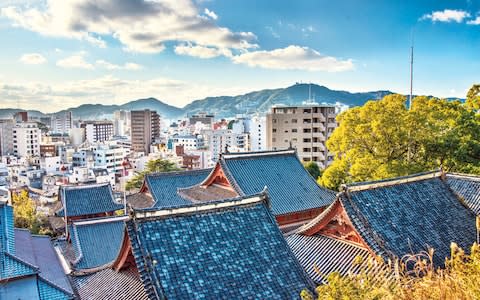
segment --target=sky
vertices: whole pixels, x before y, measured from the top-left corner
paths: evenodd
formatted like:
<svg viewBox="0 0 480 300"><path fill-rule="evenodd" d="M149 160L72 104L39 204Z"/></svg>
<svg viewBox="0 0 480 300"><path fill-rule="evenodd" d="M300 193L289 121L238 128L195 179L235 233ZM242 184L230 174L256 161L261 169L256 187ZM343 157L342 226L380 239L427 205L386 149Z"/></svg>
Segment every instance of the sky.
<svg viewBox="0 0 480 300"><path fill-rule="evenodd" d="M448 1L324 0L269 1L241 0L151 0L0 0L0 108L39 109L45 113L89 103L122 104L134 99L153 97L180 108L192 101L209 96L237 95L256 90L287 87L297 82L309 82L326 86L333 89L357 92L384 90L407 94L409 90L410 46L414 44L414 93L442 97L464 97L472 84L480 82L480 0Z"/></svg>

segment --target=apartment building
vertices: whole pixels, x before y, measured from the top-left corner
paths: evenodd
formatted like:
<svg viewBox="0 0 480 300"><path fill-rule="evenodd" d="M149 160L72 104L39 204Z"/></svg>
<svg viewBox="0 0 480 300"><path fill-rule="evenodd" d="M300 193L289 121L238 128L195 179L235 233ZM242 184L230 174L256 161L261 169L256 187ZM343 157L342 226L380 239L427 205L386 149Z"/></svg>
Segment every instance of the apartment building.
<svg viewBox="0 0 480 300"><path fill-rule="evenodd" d="M150 147L153 143L157 142L160 138L160 116L155 112L157 111L145 110L135 111L131 111L131 136L132 150L135 152L142 152L146 155L150 153Z"/></svg>
<svg viewBox="0 0 480 300"><path fill-rule="evenodd" d="M306 104L299 106L278 106L272 107L271 111L267 114L267 148L274 150L287 148L291 146L297 149L297 154L302 162L314 161L318 164L320 168L326 168L334 158L329 153L326 147L326 141L336 127L336 119L337 111L335 106L331 105Z"/></svg>
<svg viewBox="0 0 480 300"><path fill-rule="evenodd" d="M73 127L72 111L66 111L64 112L54 114L51 118L50 129L53 133L69 133L69 132Z"/></svg>
<svg viewBox="0 0 480 300"><path fill-rule="evenodd" d="M91 143L101 142L110 140L113 136L114 133L113 122L109 121L84 121L80 127L85 129L85 140Z"/></svg>
<svg viewBox="0 0 480 300"><path fill-rule="evenodd" d="M35 122L23 122L15 124L12 131L13 137L13 154L18 157L29 157L40 156L41 131Z"/></svg>

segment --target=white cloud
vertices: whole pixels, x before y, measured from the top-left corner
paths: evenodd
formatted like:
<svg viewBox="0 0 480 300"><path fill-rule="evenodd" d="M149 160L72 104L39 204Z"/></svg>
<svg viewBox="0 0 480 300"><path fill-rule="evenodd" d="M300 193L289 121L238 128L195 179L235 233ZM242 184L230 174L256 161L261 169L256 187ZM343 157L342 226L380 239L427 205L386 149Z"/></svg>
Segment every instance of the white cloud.
<svg viewBox="0 0 480 300"><path fill-rule="evenodd" d="M124 66L111 63L104 60L97 60L95 63L96 65L107 69L108 70L140 70L144 67L138 64L129 62L122 65Z"/></svg>
<svg viewBox="0 0 480 300"><path fill-rule="evenodd" d="M212 58L216 57L221 56L231 57L233 55L229 49L221 49L209 47L187 44L183 44L175 46L175 53L179 55L184 55L196 57L204 59Z"/></svg>
<svg viewBox="0 0 480 300"><path fill-rule="evenodd" d="M252 87L218 86L212 86L204 83L188 82L162 77L145 80L126 80L111 76L104 76L95 79L60 82L53 84L41 82L9 82L3 81L0 85L0 108L15 107L19 103L21 108L37 109L44 112L50 112L87 103L93 104L97 103L106 104L122 104L128 101L142 98L155 97L167 103L180 107L195 99L199 99L209 96L232 95L245 93L252 90Z"/></svg>
<svg viewBox="0 0 480 300"><path fill-rule="evenodd" d="M472 25L480 25L480 16L477 16L475 19L467 21L467 24Z"/></svg>
<svg viewBox="0 0 480 300"><path fill-rule="evenodd" d="M87 69L91 70L95 68L94 67L93 65L85 61L83 55L73 55L71 56L57 61L56 65L63 68L72 68Z"/></svg>
<svg viewBox="0 0 480 300"><path fill-rule="evenodd" d="M87 0L48 0L46 5L32 8L10 6L0 10L4 16L13 21L14 25L45 35L86 40L99 46L105 46L105 42L100 36L112 36L123 44L126 51L149 53L159 53L165 48L164 44L169 41L187 42L206 47L237 49L243 50L258 47L255 43L256 37L252 32L233 32L229 29L215 24L214 20L217 15L208 9L208 17L202 16L196 4L190 0L168 0L162 1L132 0L101 0L97 1Z"/></svg>
<svg viewBox="0 0 480 300"><path fill-rule="evenodd" d="M446 9L442 11L435 11L430 14L426 14L421 17L420 20L425 20L429 19L433 21L434 22L455 22L459 23L463 22L463 20L471 16L470 15L469 13L463 10Z"/></svg>
<svg viewBox="0 0 480 300"><path fill-rule="evenodd" d="M26 64L33 65L37 65L42 64L47 62L46 58L40 54L38 53L29 53L21 56L19 60L23 63Z"/></svg>
<svg viewBox="0 0 480 300"><path fill-rule="evenodd" d="M294 45L291 45L285 48L268 51L257 51L244 53L240 55L232 57L233 62L239 64L245 64L251 67L260 67L268 69L291 70L323 71L332 72L340 72L354 69L354 65L351 59L345 60L340 60L334 57L323 55L316 51L307 47L302 47Z"/></svg>
<svg viewBox="0 0 480 300"><path fill-rule="evenodd" d="M211 19L216 20L218 19L218 15L214 12L209 10L210 9L205 8L204 13L211 18Z"/></svg>

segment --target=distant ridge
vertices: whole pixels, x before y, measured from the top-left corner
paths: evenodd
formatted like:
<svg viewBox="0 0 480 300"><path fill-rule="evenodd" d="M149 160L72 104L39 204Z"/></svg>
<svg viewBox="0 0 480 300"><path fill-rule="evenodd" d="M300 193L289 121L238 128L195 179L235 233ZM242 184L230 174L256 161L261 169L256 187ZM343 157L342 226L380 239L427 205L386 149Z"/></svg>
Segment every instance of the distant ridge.
<svg viewBox="0 0 480 300"><path fill-rule="evenodd" d="M140 99L128 102L122 105L85 104L75 107L59 111L59 112L72 111L74 119L91 120L112 118L113 112L120 109L129 110L149 109L158 111L163 118L172 119L176 119L186 115L201 112L208 112L223 118L232 117L240 113L264 113L268 111L271 106L275 104L294 105L299 105L308 99L309 87L311 91L312 99L319 103L327 103L331 104L340 103L350 106L357 106L362 105L369 100L378 100L393 92L385 90L357 93L333 90L321 85L299 83L286 88L271 89L267 89L236 96L227 96L209 97L194 101L182 108L169 105L155 98ZM0 118L9 118L20 109L0 109ZM29 110L29 112L32 116L39 117L47 115L39 111Z"/></svg>

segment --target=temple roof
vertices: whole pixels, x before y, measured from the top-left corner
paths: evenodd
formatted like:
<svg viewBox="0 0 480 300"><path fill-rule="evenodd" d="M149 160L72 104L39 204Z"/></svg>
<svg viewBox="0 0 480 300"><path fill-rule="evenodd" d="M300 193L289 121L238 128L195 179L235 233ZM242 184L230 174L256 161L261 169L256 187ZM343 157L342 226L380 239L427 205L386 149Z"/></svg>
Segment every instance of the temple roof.
<svg viewBox="0 0 480 300"><path fill-rule="evenodd" d="M61 188L59 192L59 198L62 205L66 205L67 216L69 217L89 215L115 211L125 208L122 204L117 203L114 198L110 184L95 184L93 185L67 186ZM66 214L65 213L63 206L56 214L62 217Z"/></svg>
<svg viewBox="0 0 480 300"><path fill-rule="evenodd" d="M125 222L128 217L112 217L86 220L73 222L70 228L70 234L75 257L73 264L75 270L80 271L92 271L107 267L116 259L122 244L125 228Z"/></svg>
<svg viewBox="0 0 480 300"><path fill-rule="evenodd" d="M301 291L312 287L311 283L286 243L269 208L268 198L264 193L254 196L160 210L136 210L132 219L127 222L127 229L136 263L146 291L151 299L218 299L222 298L235 299L298 299Z"/></svg>
<svg viewBox="0 0 480 300"><path fill-rule="evenodd" d="M345 275L349 273L355 273L360 269L361 265L354 262L359 258L366 263L370 255L368 250L357 245L329 237L319 234L309 236L296 233L286 237L287 242L300 263L312 280L319 284L327 283L326 278L332 273L337 271L341 275Z"/></svg>
<svg viewBox="0 0 480 300"><path fill-rule="evenodd" d="M283 151L273 151L227 154L223 154L219 161L225 174L229 181L240 196L255 194L267 187L272 206L273 215L280 215L327 206L333 202L335 198L335 193L319 186L314 179L305 169L299 160L294 150L285 150Z"/></svg>
<svg viewBox="0 0 480 300"><path fill-rule="evenodd" d="M435 248L434 262L437 265L442 265L445 259L450 253L450 243L455 242L464 249L468 249L476 240L475 223L475 215L459 201L446 182L441 178L439 173L423 173L415 175L387 180L352 185L348 186L344 192L340 194L338 198L355 229L369 248L378 255L401 258L405 255L418 253L429 248ZM320 222L314 219L311 223Z"/></svg>
<svg viewBox="0 0 480 300"><path fill-rule="evenodd" d="M476 215L480 215L480 177L471 175L459 174L447 174L446 181L449 186L457 196L461 198L464 202Z"/></svg>
<svg viewBox="0 0 480 300"><path fill-rule="evenodd" d="M37 290L39 299L69 299L73 298L73 292L65 275L48 236L31 235L30 231L23 229L13 229L13 208L4 202L0 202L0 281L2 284L19 280L28 276L35 276ZM29 294L24 297L32 297ZM22 288L18 285L16 288ZM13 288L16 286L6 287ZM23 293L18 290L19 294Z"/></svg>
<svg viewBox="0 0 480 300"><path fill-rule="evenodd" d="M152 206L156 208L170 207L188 204L190 202L182 198L177 192L179 188L185 188L197 184L205 179L211 171L211 169L202 169L198 170L175 172L167 172L151 174L145 176L145 182L155 202Z"/></svg>

